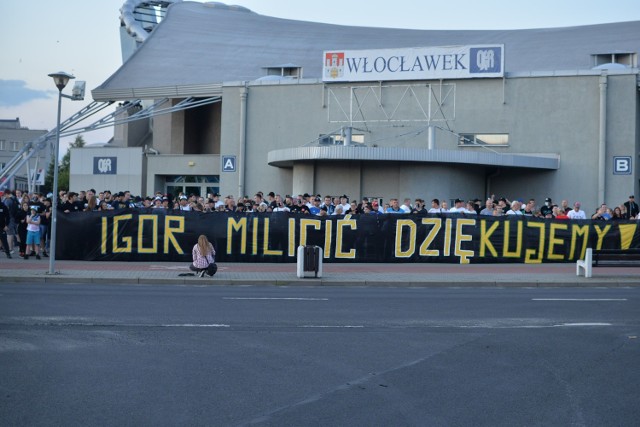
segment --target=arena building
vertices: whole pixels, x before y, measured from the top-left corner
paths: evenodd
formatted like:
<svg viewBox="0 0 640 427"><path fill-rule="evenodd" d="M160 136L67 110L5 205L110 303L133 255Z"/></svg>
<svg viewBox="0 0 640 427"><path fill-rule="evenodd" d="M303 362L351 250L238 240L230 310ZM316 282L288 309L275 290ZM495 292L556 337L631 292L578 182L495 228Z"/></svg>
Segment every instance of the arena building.
<svg viewBox="0 0 640 427"><path fill-rule="evenodd" d="M120 148L77 149L72 152L71 189L103 188L110 183L93 167L97 158L112 157L123 170L108 170L111 175L125 174L139 184L141 194L150 195L157 191L252 195L258 191L292 194L306 193L360 197L466 199L495 197L580 200L586 211L601 203L618 204L639 191L639 177L637 165L640 141L639 86L637 59L640 42L640 21L563 28L483 31L440 31L355 27L289 20L260 15L244 8L216 3L171 2L160 24L145 28L135 17L152 2L129 1L122 8L124 64L92 92L93 100L123 102L112 145Z"/></svg>

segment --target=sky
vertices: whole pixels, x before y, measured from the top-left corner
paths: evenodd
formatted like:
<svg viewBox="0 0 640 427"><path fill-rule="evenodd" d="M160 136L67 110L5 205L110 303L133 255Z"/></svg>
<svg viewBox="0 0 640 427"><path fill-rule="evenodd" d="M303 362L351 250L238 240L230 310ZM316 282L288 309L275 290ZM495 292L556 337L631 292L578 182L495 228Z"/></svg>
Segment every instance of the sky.
<svg viewBox="0 0 640 427"><path fill-rule="evenodd" d="M86 101L62 100L62 121L76 113L91 101L90 91L100 85L122 65L119 30L119 10L126 0L65 0L54 2L47 0L1 0L0 5L0 34L2 58L0 62L0 119L20 118L21 125L30 129L54 129L57 117L57 90L48 74L59 71L65 71L86 82ZM560 27L640 20L640 0L611 0L607 2L592 0L537 0L533 2L514 0L392 0L236 0L225 2L246 7L257 13L281 18L346 25L422 29L444 29L467 30L540 28ZM87 143L106 143L113 135L112 128L82 134ZM61 139L61 156L74 138ZM62 93L71 94L71 82Z"/></svg>

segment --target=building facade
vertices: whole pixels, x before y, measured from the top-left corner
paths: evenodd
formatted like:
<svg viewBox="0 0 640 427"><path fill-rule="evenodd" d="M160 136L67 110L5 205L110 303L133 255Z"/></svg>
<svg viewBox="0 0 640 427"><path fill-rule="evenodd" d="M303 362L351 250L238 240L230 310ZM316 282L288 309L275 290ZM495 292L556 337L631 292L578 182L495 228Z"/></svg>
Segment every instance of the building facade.
<svg viewBox="0 0 640 427"><path fill-rule="evenodd" d="M0 171L5 168L24 147L28 143L46 134L47 130L34 130L21 126L20 119L0 119ZM51 154L52 151L49 143L45 149L39 151L15 174L6 187L12 189L16 189L24 191L37 191L44 183L45 176L52 159Z"/></svg>
<svg viewBox="0 0 640 427"><path fill-rule="evenodd" d="M217 192L239 196L272 191L282 194L312 194L391 198L483 199L490 196L523 199L580 201L587 211L603 202L616 206L639 190L640 126L637 55L640 44L640 21L567 28L504 31L427 31L350 27L279 19L256 14L244 8L213 3L174 2L164 17L114 75L91 92L95 101L130 101L135 106L122 114L133 118L138 110L155 110L157 114L116 126L113 146L139 149L140 193L149 196L156 191ZM72 166L71 187L99 186L90 174L74 175Z"/></svg>

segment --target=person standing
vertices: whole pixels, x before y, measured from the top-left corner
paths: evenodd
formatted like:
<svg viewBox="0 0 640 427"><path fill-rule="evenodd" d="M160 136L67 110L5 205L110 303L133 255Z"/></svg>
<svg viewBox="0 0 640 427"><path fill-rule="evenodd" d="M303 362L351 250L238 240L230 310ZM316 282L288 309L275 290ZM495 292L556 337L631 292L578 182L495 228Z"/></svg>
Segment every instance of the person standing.
<svg viewBox="0 0 640 427"><path fill-rule="evenodd" d="M403 214L404 212L400 207L398 199L394 198L393 198L391 199L390 200L390 205L385 211L385 213L388 213Z"/></svg>
<svg viewBox="0 0 640 427"><path fill-rule="evenodd" d="M411 212L415 214L424 214L428 213L424 205L424 200L420 199L421 198L416 198L414 204L414 206Z"/></svg>
<svg viewBox="0 0 640 427"><path fill-rule="evenodd" d="M409 198L405 198L402 205L401 204L400 208L403 212L404 213L411 213L411 212L413 208L411 205L411 199Z"/></svg>
<svg viewBox="0 0 640 427"><path fill-rule="evenodd" d="M74 192L69 192L66 196L66 201L63 196L61 205L58 206L58 209L65 213L80 212L84 211L84 204L78 204L76 199L78 194Z"/></svg>
<svg viewBox="0 0 640 427"><path fill-rule="evenodd" d="M544 205L542 206L540 210L542 217L547 217L547 215L549 215L553 213L553 208L552 199L550 198L546 198L545 201Z"/></svg>
<svg viewBox="0 0 640 427"><path fill-rule="evenodd" d="M192 210L190 205L188 204L188 200L187 196L183 195L179 196L179 203L177 207L177 209L181 210L182 211L190 211Z"/></svg>
<svg viewBox="0 0 640 427"><path fill-rule="evenodd" d="M332 202L332 200L331 196L327 195L324 198L324 202L321 206L322 209L322 207L326 207L328 216L333 214L335 210L335 206Z"/></svg>
<svg viewBox="0 0 640 427"><path fill-rule="evenodd" d="M428 211L428 213L442 213L443 211L444 210L440 207L440 203L439 199L435 198L431 200L431 207Z"/></svg>
<svg viewBox="0 0 640 427"><path fill-rule="evenodd" d="M511 202L511 209L506 212L506 215L523 215L522 211L521 210L521 203L517 200L515 200Z"/></svg>
<svg viewBox="0 0 640 427"><path fill-rule="evenodd" d="M457 198L454 202L454 206L448 211L451 213L463 213L466 211L465 206L464 207L465 203L462 199Z"/></svg>
<svg viewBox="0 0 640 427"><path fill-rule="evenodd" d="M51 212L51 199L45 198L43 202L40 215L41 217L40 231L41 233L41 243L42 255L45 257L49 257L48 252L50 232ZM90 196L92 200L96 200L94 196Z"/></svg>
<svg viewBox="0 0 640 427"><path fill-rule="evenodd" d="M39 253L40 249L40 226L41 222L40 215L38 214L35 205L30 210L30 215L27 216L26 220L27 226L27 230L26 247L24 259L27 260L29 257L29 250L31 246L31 254L35 254L37 260L42 258Z"/></svg>
<svg viewBox="0 0 640 427"><path fill-rule="evenodd" d="M574 208L566 214L569 218L570 219L586 219L586 215L584 211L580 209L581 207L581 203L579 202L574 202Z"/></svg>
<svg viewBox="0 0 640 427"><path fill-rule="evenodd" d="M3 198L0 203L4 203L8 211L9 217L7 224L6 235L7 233L8 248L11 253L15 252L14 251L14 246L16 238L17 227L17 223L15 220L16 215L19 210L20 204L16 196L15 198L12 191L8 189L4 191Z"/></svg>
<svg viewBox="0 0 640 427"><path fill-rule="evenodd" d="M490 216L494 215L495 204L494 200L492 198L488 198L485 203L485 208L480 211L479 215Z"/></svg>
<svg viewBox="0 0 640 427"><path fill-rule="evenodd" d="M24 257L26 250L27 226L26 219L30 212L29 204L27 202L23 202L20 209L16 214L15 219L17 225L16 230L19 243L19 256Z"/></svg>
<svg viewBox="0 0 640 427"><path fill-rule="evenodd" d="M0 201L0 243L2 243L3 248L6 254L7 258L12 258L7 239L7 232L9 225L10 218L9 211L7 207L4 203Z"/></svg>
<svg viewBox="0 0 640 427"><path fill-rule="evenodd" d="M212 277L217 272L217 266L215 263L215 250L212 244L210 243L205 235L200 235L197 242L194 246L192 250L193 263L189 267L190 270L196 272L197 277L203 277L206 273L208 277Z"/></svg>
<svg viewBox="0 0 640 427"><path fill-rule="evenodd" d="M637 217L640 212L639 205L635 202L635 198L633 194L629 196L629 200L623 204L626 208L626 214L627 218L625 219L633 219Z"/></svg>
<svg viewBox="0 0 640 427"><path fill-rule="evenodd" d="M527 203L522 210L523 215L528 216L533 216L534 214L536 205L535 204L535 199L531 198L532 199L529 199Z"/></svg>

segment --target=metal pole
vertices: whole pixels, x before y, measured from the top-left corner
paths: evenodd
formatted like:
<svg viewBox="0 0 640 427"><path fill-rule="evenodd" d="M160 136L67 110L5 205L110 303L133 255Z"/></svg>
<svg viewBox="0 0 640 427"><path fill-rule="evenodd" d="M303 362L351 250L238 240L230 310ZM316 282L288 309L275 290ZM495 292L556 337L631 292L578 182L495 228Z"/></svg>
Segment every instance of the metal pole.
<svg viewBox="0 0 640 427"><path fill-rule="evenodd" d="M436 132L435 126L431 125L428 128L428 149L432 151L435 147Z"/></svg>
<svg viewBox="0 0 640 427"><path fill-rule="evenodd" d="M239 157L237 161L238 181L238 197L243 197L246 192L245 187L245 167L246 163L245 159L246 153L246 145L247 107L247 102L248 90L245 82L245 86L240 89L240 112L239 149Z"/></svg>
<svg viewBox="0 0 640 427"><path fill-rule="evenodd" d="M606 203L606 146L607 124L607 89L608 83L607 78L607 74L604 70L599 80L600 95L599 124L598 164L598 206L603 203Z"/></svg>
<svg viewBox="0 0 640 427"><path fill-rule="evenodd" d="M30 185L31 185L31 189L30 192L35 192L36 183L38 175L37 173L38 171L39 159L39 155L35 157L35 161L33 177L32 177ZM28 175L31 176L31 175L32 174Z"/></svg>
<svg viewBox="0 0 640 427"><path fill-rule="evenodd" d="M54 158L54 167L52 207L51 224L50 222L51 232L49 266L48 274L56 274L55 269L56 244L57 230L57 220L58 188L58 181L60 133L61 113L62 88L59 88L56 136L53 156Z"/></svg>
<svg viewBox="0 0 640 427"><path fill-rule="evenodd" d="M31 172L30 165L29 161L27 160L26 164L27 176L27 186L29 193L33 193L35 191L33 185L33 181L31 176Z"/></svg>

